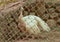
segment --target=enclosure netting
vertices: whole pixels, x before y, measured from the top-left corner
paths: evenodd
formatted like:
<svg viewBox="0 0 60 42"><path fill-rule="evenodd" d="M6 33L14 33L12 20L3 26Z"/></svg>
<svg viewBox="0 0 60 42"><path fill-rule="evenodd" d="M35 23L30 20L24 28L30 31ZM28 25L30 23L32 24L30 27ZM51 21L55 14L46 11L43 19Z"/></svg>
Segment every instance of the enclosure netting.
<svg viewBox="0 0 60 42"><path fill-rule="evenodd" d="M38 36L36 37L34 35L31 35L25 32L23 29L21 30L22 27L21 27L20 28L18 27L18 18L20 14L20 11L21 11L21 7L19 6L19 4L15 6L4 9L0 12L0 42L15 42L16 40L28 40L28 39L38 39L41 38L41 36ZM39 0L36 1L31 1L31 2L30 1L25 1L26 4L23 5L23 6L22 6L24 10L22 12L23 13L23 16L26 16L31 14L32 15L32 14L41 17L45 22L49 23L50 21L48 21L48 19L51 19L52 21L54 22L55 20L58 20L58 21L56 21L56 24L55 23L53 23L54 25L52 26L52 28L55 27L58 25L59 28L60 22L59 22L60 20L59 18L60 18L60 10L59 10L60 8L59 7L60 7L60 3L59 4L57 4L56 3L54 4L54 3L52 3L51 2L47 4L47 3L44 2L44 1L41 0L40 2ZM51 28L51 25L49 24ZM52 19L54 19L53 21ZM58 24L56 25L56 24ZM57 13L58 13L58 14Z"/></svg>

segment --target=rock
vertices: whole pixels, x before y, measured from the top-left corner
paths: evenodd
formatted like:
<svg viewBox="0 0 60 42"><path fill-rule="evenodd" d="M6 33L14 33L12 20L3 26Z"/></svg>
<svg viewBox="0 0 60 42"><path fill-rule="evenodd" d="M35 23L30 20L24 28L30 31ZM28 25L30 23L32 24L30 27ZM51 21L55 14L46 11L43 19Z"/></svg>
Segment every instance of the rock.
<svg viewBox="0 0 60 42"><path fill-rule="evenodd" d="M60 6L57 6L56 9L56 11L60 12Z"/></svg>
<svg viewBox="0 0 60 42"><path fill-rule="evenodd" d="M49 7L48 12L51 13L55 12L55 9L54 8L50 8Z"/></svg>
<svg viewBox="0 0 60 42"><path fill-rule="evenodd" d="M60 25L60 19L58 19L57 22L58 25Z"/></svg>
<svg viewBox="0 0 60 42"><path fill-rule="evenodd" d="M56 21L52 19L48 19L50 20L47 20L47 23L52 29L55 25L56 27Z"/></svg>
<svg viewBox="0 0 60 42"><path fill-rule="evenodd" d="M56 17L58 17L58 13L55 12L48 15L50 15L50 19L51 17L52 19Z"/></svg>
<svg viewBox="0 0 60 42"><path fill-rule="evenodd" d="M41 17L45 20L46 18L46 21L49 17L49 14L45 14Z"/></svg>

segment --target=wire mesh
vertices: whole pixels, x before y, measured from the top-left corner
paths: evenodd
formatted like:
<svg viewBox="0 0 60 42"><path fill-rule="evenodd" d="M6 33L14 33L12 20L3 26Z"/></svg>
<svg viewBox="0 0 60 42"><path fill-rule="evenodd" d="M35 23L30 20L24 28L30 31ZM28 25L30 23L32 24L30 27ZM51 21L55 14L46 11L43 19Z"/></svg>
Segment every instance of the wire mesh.
<svg viewBox="0 0 60 42"><path fill-rule="evenodd" d="M35 15L35 16L41 17L46 22L49 24L50 27L56 27L58 25L58 27L60 26L60 19L59 19L60 18L60 13L59 14L60 10L59 9L60 9L59 7L59 4L58 5L57 4L49 3L48 4L44 2L44 0L40 0L40 1L39 0L26 0L26 1L24 1L24 5L22 5L23 8L23 11L21 10L21 6L19 6L20 5L18 2L17 6L15 6L16 4L15 5L12 5L12 7L6 8L5 9L2 9L2 11L0 12L0 42L15 42L16 40L40 39L40 38L46 39L46 37L44 37L45 36L44 34L41 36L41 33L38 36L32 35L32 34L29 34L29 32L26 30L26 27L25 27L26 25L23 24L23 21L20 21L20 23L19 23L19 20L18 19L22 11L23 18L24 16L28 16L28 15ZM29 25L29 23L33 23L33 20L32 20L30 22L28 21L29 23L28 24ZM40 28L43 34L44 32L41 27ZM52 22L53 21L53 24L48 22ZM32 18L30 17L29 21ZM58 20L58 21L55 21L55 20ZM37 32L37 31L34 31L34 32ZM51 26L51 24L53 25ZM6 10L4 11L4 10ZM53 20L53 19L55 19ZM20 24L18 25L18 24ZM56 25L56 24L58 24ZM31 29L33 29L31 28ZM57 5L57 6L56 5ZM53 14L52 13L53 13ZM52 14L52 15L51 15ZM49 19L49 20L48 20ZM50 19L51 19L51 20ZM31 26L31 25L30 26ZM34 25L35 26L35 25Z"/></svg>

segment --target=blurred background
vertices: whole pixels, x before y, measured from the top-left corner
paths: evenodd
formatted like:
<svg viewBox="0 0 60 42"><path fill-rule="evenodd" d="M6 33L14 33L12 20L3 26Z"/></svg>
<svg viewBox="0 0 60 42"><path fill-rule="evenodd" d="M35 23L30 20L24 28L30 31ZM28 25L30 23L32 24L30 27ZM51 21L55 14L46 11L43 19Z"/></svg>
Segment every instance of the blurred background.
<svg viewBox="0 0 60 42"><path fill-rule="evenodd" d="M60 0L0 0L0 42L60 42ZM42 33L38 36L34 36L27 33L26 33L24 29L20 29L25 27L22 26L21 25L19 29L18 24L19 23L18 18L20 14L21 10L21 4L24 10L22 12L24 17L25 16L26 16L31 14L32 16L32 14L42 18L49 26L51 29L51 31L50 32L46 32L42 31Z"/></svg>

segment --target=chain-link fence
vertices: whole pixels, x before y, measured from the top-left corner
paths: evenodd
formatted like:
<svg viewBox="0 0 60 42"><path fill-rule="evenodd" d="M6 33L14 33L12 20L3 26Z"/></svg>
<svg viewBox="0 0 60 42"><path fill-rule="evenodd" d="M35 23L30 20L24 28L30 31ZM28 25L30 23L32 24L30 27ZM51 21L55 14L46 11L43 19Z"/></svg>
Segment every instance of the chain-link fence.
<svg viewBox="0 0 60 42"><path fill-rule="evenodd" d="M41 25L42 23L40 23L42 21L45 21L43 22L44 24L46 21L47 27L49 24L49 27L47 28L51 27L49 28L52 29L59 27L57 28L60 28L60 12L59 8L60 10L59 6L60 8L60 3L56 4L58 3L53 3L51 2L47 3L43 0L26 0L22 2L11 3L13 4L8 4L5 8L1 9L0 14L0 42L14 42L18 40L22 40L35 39L41 39L39 38L43 39L47 39L48 38L47 35L51 35L49 33L49 31L48 34L44 34L46 33L47 33L47 32L46 32L41 28L45 28ZM41 19L41 21L39 22L40 17ZM37 36L34 34L35 32L37 35ZM55 30L60 30L60 29L57 29ZM45 31L50 30L48 29ZM21 8L22 6L23 10ZM41 24L39 25L38 26L39 23ZM38 22L36 22L37 20ZM37 17L39 18L36 18ZM55 21L56 20L58 21Z"/></svg>

